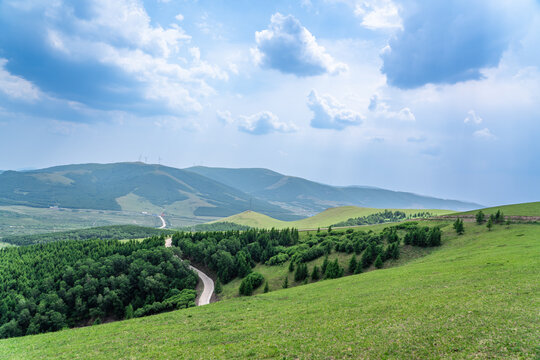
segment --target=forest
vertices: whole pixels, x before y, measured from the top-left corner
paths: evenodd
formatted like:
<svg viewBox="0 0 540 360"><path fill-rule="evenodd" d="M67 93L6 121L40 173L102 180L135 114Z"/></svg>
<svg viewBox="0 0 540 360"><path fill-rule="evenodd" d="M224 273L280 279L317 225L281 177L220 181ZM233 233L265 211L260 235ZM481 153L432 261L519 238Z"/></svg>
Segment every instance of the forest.
<svg viewBox="0 0 540 360"><path fill-rule="evenodd" d="M381 267L385 260L399 258L401 238L399 232L405 232L405 244L413 246L439 246L441 242L441 230L437 227L422 227L413 222L385 228L379 233L352 230L340 231L333 230L327 231L308 232L301 237L296 229L272 230L251 229L246 231L206 232L202 233L177 232L172 239L173 245L178 246L185 257L197 264L204 265L216 273L221 283L227 283L237 277L244 278L252 272L252 268L258 263L265 264L270 266L277 265L290 261L290 270L300 269L301 274L298 278L302 280L306 278L309 272L303 264L329 254L333 251L361 256L351 273L358 273L371 266ZM328 278L343 276L343 271L335 267L337 263L316 271L315 277ZM255 284L250 277L252 287L262 285L262 280L258 279ZM246 295L251 292L244 289L239 292Z"/></svg>
<svg viewBox="0 0 540 360"><path fill-rule="evenodd" d="M85 229L57 232L43 234L23 235L14 235L3 237L1 241L11 244L21 246L65 240L77 240L100 239L130 239L145 238L154 236L158 236L162 234L172 234L174 231L162 229L151 228L132 225L110 225Z"/></svg>
<svg viewBox="0 0 540 360"><path fill-rule="evenodd" d="M61 241L44 244L0 249L0 338L19 336L59 330L63 328L96 324L102 322L146 315L168 310L194 306L197 277L178 257L178 249L164 248L164 237L152 237L141 242L131 241L125 243L114 240Z"/></svg>

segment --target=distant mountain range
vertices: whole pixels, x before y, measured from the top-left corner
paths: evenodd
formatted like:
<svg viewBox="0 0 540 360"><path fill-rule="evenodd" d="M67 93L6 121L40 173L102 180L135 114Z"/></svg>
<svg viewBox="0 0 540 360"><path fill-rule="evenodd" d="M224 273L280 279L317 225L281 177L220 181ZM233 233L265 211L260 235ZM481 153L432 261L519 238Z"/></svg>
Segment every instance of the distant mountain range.
<svg viewBox="0 0 540 360"><path fill-rule="evenodd" d="M297 177L288 176L266 169L253 168L237 169L202 167L192 167L186 169L238 189L252 196L269 202L303 215L313 215L330 207L350 205L364 207L384 208L469 210L483 207L478 204L454 200L442 199L405 192L394 191L368 186L353 186L341 187L327 185Z"/></svg>
<svg viewBox="0 0 540 360"><path fill-rule="evenodd" d="M57 206L66 208L160 212L186 217L225 217L248 210L253 210L280 220L293 220L312 215L330 207L348 205L382 208L421 208L463 210L478 209L481 205L453 200L447 200L407 193L361 186L339 187L326 185L300 178L283 175L267 169L235 169L200 167L180 169L165 166L140 163L116 163L112 164L87 164L59 166L40 170L20 171L5 171L0 174L0 205L21 205L33 207L44 207Z"/></svg>

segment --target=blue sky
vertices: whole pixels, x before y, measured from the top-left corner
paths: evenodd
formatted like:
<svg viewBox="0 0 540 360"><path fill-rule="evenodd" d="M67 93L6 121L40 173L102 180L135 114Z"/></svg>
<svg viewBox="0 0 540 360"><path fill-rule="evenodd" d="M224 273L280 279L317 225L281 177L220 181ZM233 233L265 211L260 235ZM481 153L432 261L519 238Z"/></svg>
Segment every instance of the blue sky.
<svg viewBox="0 0 540 360"><path fill-rule="evenodd" d="M427 1L405 0L311 0L289 1L120 0L72 1L0 0L0 169L38 168L70 163L132 161L143 160L178 167L197 165L233 167L262 167L335 185L360 184L478 202L487 205L540 200L540 1L530 0Z"/></svg>

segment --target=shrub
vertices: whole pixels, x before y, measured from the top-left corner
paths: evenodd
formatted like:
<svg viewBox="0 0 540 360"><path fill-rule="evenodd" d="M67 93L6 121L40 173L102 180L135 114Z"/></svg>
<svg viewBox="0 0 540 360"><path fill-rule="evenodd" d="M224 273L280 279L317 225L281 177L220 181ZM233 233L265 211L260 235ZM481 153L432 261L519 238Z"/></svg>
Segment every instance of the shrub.
<svg viewBox="0 0 540 360"><path fill-rule="evenodd" d="M239 294L242 295L248 296L252 295L252 292L260 286L261 286L264 280L264 278L261 274L256 272L252 272L243 279L240 285L239 290Z"/></svg>

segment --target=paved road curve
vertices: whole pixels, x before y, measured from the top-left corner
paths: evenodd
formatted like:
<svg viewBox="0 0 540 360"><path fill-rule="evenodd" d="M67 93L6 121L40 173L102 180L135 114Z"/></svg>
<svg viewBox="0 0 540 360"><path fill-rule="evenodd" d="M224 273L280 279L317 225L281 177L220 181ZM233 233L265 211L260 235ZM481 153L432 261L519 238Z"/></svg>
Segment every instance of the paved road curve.
<svg viewBox="0 0 540 360"><path fill-rule="evenodd" d="M162 225L158 228L160 229L164 229L166 227L166 223L163 217L164 216L159 215L158 217L159 217L162 223Z"/></svg>
<svg viewBox="0 0 540 360"><path fill-rule="evenodd" d="M190 265L188 266L197 273L199 278L203 281L203 290L197 302L197 306L206 305L210 303L210 300L214 291L214 283L212 279L200 270ZM165 241L165 247L172 247L172 238L167 238Z"/></svg>

